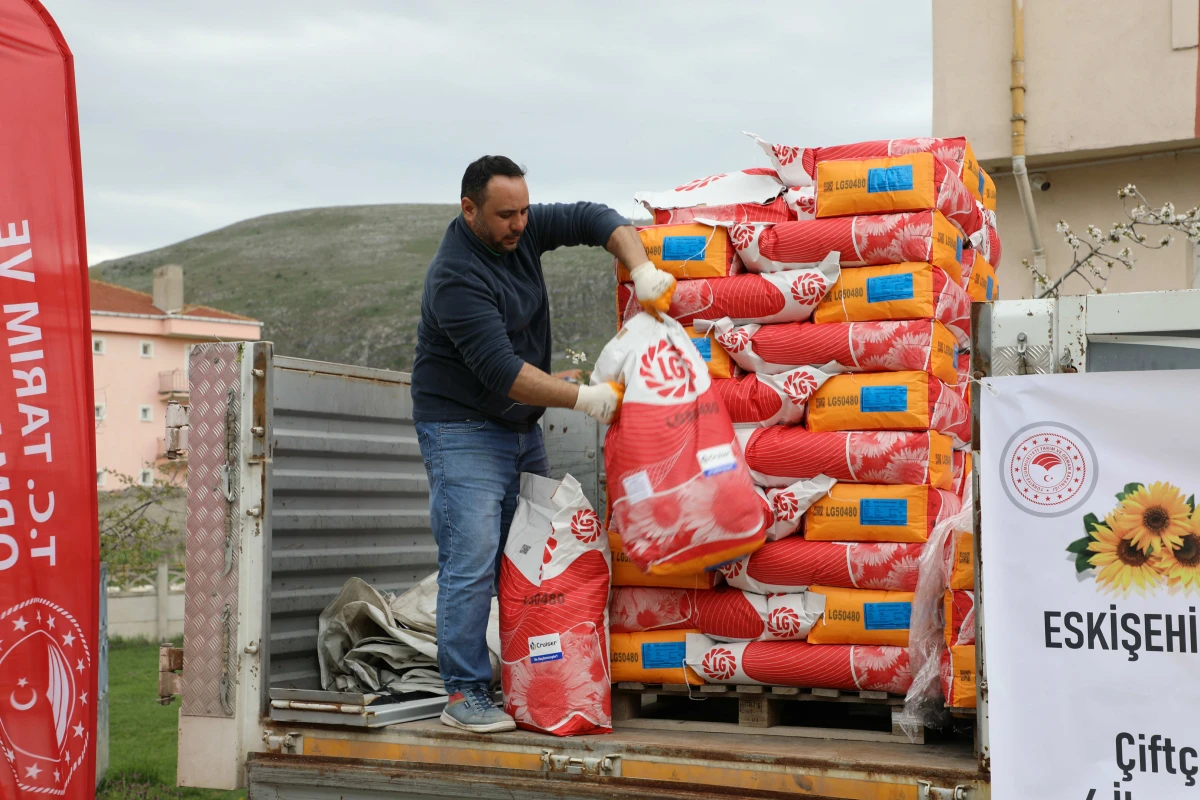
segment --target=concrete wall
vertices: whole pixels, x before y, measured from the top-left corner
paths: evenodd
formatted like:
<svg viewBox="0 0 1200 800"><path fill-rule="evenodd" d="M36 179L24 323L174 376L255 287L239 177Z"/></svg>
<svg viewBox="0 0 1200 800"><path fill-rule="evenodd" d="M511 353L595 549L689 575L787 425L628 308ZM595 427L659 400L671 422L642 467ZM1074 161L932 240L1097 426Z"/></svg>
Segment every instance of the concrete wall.
<svg viewBox="0 0 1200 800"><path fill-rule="evenodd" d="M184 623L184 592L180 589L169 593L167 621L165 632L160 629L158 619L158 599L156 594L113 594L108 597L108 611L109 615L108 632L111 637L142 638L157 641L182 635Z"/></svg>
<svg viewBox="0 0 1200 800"><path fill-rule="evenodd" d="M1113 222L1125 220L1117 189L1134 182L1153 206L1172 201L1181 212L1200 204L1200 153L1191 153L1049 170L1045 173L1051 184L1049 191L1033 191L1041 233L1051 274L1059 276L1072 261L1072 253L1054 227L1063 218L1082 236L1090 223L1107 230ZM1178 234L1171 246L1158 252L1130 246L1139 262L1133 272L1118 267L1106 291L1125 292L1194 288L1192 246ZM1030 239L1011 175L998 176L998 227L1003 247L1000 270L1001 298L1031 297L1032 281L1020 260L1030 255ZM1090 289L1078 278L1067 281L1064 294L1085 294ZM1154 229L1146 229L1147 238L1156 239Z"/></svg>
<svg viewBox="0 0 1200 800"><path fill-rule="evenodd" d="M1025 3L1025 48L1027 153L1035 164L1038 157L1135 147L1159 149L1171 143L1195 143L1196 136L1198 0L1087 0L1033 0ZM967 135L984 163L1011 156L1010 91L1012 40L1011 4L1002 0L933 0L933 135Z"/></svg>

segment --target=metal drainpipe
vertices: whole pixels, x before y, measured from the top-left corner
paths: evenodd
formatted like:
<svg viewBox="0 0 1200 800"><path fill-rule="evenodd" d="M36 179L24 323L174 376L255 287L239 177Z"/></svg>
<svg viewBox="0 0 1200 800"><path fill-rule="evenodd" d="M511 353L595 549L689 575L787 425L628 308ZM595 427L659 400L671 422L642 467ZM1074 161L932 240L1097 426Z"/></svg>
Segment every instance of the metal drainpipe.
<svg viewBox="0 0 1200 800"><path fill-rule="evenodd" d="M1011 81L1012 125L1012 157L1013 173L1019 198L1029 229L1032 247L1033 264L1040 273L1046 274L1045 251L1038 226L1035 207L1025 161L1025 128L1024 99L1026 90L1024 76L1023 13L1024 0L1012 0L1013 41Z"/></svg>

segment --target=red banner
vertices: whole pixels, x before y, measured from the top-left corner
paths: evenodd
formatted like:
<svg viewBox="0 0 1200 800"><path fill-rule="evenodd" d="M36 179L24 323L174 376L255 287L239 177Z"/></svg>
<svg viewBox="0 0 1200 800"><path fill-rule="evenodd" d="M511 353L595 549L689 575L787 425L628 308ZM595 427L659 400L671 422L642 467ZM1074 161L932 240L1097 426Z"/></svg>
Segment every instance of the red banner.
<svg viewBox="0 0 1200 800"><path fill-rule="evenodd" d="M89 301L78 132L72 55L53 20L37 0L0 0L0 798L89 797L94 796L98 636L98 539Z"/></svg>

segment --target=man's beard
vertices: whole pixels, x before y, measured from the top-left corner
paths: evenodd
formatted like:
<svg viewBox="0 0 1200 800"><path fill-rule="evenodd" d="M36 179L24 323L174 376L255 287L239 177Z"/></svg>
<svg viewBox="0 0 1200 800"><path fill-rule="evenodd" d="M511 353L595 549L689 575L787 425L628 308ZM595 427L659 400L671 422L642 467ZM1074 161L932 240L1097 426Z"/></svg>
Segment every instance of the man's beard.
<svg viewBox="0 0 1200 800"><path fill-rule="evenodd" d="M492 235L482 220L477 218L475 222L469 225L473 233L490 249L495 252L505 252L508 250L505 246L502 240L493 239ZM512 249L515 249L515 244ZM518 236L517 242L519 242Z"/></svg>

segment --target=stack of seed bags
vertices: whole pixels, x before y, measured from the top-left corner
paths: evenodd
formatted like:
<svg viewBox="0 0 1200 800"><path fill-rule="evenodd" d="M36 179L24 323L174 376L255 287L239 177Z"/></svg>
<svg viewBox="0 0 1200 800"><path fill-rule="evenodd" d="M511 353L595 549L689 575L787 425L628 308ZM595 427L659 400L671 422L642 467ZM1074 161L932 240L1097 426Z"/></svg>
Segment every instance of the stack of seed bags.
<svg viewBox="0 0 1200 800"><path fill-rule="evenodd" d="M921 139L810 149L764 145L775 170L747 170L692 182L669 192L638 195L662 224L642 232L652 258L668 249L659 240L684 226L706 246L719 242L714 273L701 286L694 265L673 272L682 279L671 312L716 346L711 362L736 364L713 383L732 420L771 521L765 547L722 568L729 590L714 589L711 581L670 588L615 588L610 610L614 636L670 636L672 664L692 666L685 679L906 692L908 629L921 549L937 522L957 513L970 466L971 425L964 371L969 363L971 285L995 295L994 272L976 248L990 245L985 200L995 192L963 139ZM780 316L781 302L762 284L808 270L838 277L808 320ZM617 300L622 318L634 302L626 288ZM781 219L781 199L793 218Z"/></svg>

